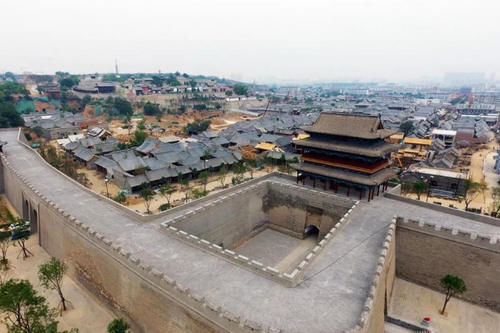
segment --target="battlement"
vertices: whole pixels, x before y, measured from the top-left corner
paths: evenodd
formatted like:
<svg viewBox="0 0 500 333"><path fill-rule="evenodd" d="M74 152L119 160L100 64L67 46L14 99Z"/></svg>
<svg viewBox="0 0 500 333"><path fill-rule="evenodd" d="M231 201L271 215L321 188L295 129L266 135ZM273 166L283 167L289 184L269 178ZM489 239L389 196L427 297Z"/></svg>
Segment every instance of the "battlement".
<svg viewBox="0 0 500 333"><path fill-rule="evenodd" d="M405 219L401 217L397 217L397 224L398 228L403 228L425 233L437 237L441 237L453 241L465 243L469 245L476 246L484 249L488 249L493 251L500 252L500 243L497 238L489 235L483 235L473 232L455 227L451 228L434 222L430 222L413 219Z"/></svg>
<svg viewBox="0 0 500 333"><path fill-rule="evenodd" d="M264 180L256 184L241 189L229 195L225 195L211 201L207 202L200 206L168 219L161 223L162 229L176 238L209 252L222 257L229 261L240 265L245 268L265 277L280 283L288 287L295 287L302 279L305 271L309 266L315 257L319 255L321 251L335 236L348 221L350 215L359 203L359 201L353 202L344 199L343 205L351 204L349 208L336 224L326 233L321 241L309 251L297 265L286 271L281 271L273 267L228 249L223 248L222 246L192 233L183 230L184 223L191 219L194 219L199 214L203 214L204 223L206 223L206 217L211 216L208 210L219 211L224 211L222 205L226 203L235 206L230 202L236 198L241 198L247 193L265 190L267 191L269 186L274 186L294 192L298 192L317 195L321 194L317 191L298 186L269 180ZM337 196L329 194L325 195L320 195L328 199L339 199ZM239 206L238 209L244 209Z"/></svg>
<svg viewBox="0 0 500 333"><path fill-rule="evenodd" d="M395 232L397 222L397 218L394 217L391 222L388 228L377 263L375 271L372 277L370 291L368 296L365 302L363 310L359 319L357 327L348 332L358 332L367 325L374 308L376 300L377 290L380 288L385 288L381 284L381 280L382 274L386 266L389 253L391 246L393 246L393 239Z"/></svg>

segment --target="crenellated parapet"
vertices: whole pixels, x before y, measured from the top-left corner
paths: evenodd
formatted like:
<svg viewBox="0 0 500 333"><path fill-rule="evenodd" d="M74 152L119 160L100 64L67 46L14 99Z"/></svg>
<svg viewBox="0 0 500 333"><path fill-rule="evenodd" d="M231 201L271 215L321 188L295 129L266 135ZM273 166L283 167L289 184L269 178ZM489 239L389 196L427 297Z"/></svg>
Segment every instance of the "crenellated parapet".
<svg viewBox="0 0 500 333"><path fill-rule="evenodd" d="M498 242L498 238L494 236L478 234L478 233L456 227L445 226L439 223L419 220L417 219L406 219L398 217L397 222L398 228L403 228L428 234L432 236L439 237L458 242L466 243L466 244L493 251L500 252L500 242Z"/></svg>
<svg viewBox="0 0 500 333"><path fill-rule="evenodd" d="M393 238L395 234L397 219L398 218L394 217L391 222L388 228L378 259L376 268L374 273L372 277L370 289L368 296L365 301L362 313L358 321L358 325L354 329L346 332L358 332L366 326L374 309L375 300L378 288L384 288L382 279L382 275L386 266L389 255L390 248L393 246Z"/></svg>
<svg viewBox="0 0 500 333"><path fill-rule="evenodd" d="M217 255L246 269L254 272L262 276L280 283L288 287L294 287L302 281L306 270L323 249L327 246L348 222L353 211L359 203L359 201L354 202L350 201L351 206L337 223L326 234L321 241L308 252L304 256L300 263L288 271L284 272L277 269L275 267L267 266L260 262L231 250L223 248L219 245L182 230L178 225L184 221L204 212L208 209L217 209L218 206L234 198L242 195L246 192L255 191L260 187L269 185L289 188L290 190L316 193L317 191L289 184L267 180L265 180L257 184L249 186L234 192L229 195L224 195L212 201L207 202L191 210L188 210L161 223L162 229L171 235L182 241L208 252ZM327 194L325 196L331 196L338 200L338 196Z"/></svg>

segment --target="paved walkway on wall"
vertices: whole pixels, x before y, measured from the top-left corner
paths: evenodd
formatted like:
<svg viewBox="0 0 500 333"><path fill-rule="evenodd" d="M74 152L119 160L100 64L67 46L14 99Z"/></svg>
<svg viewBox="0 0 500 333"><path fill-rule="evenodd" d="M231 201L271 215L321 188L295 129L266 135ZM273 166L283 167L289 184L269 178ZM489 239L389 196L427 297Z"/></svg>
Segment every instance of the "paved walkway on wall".
<svg viewBox="0 0 500 333"><path fill-rule="evenodd" d="M137 257L144 263L168 275L212 303L216 304L238 316L261 324L266 327L278 327L288 332L323 332L342 331L355 326L362 311L371 283L388 225L395 214L437 222L463 226L465 229L472 228L483 234L492 234L500 236L500 228L475 222L384 198L379 198L370 204L364 202L349 216L351 220L337 236L325 247L306 272L305 280L296 288L287 288L215 256L181 242L158 230L159 224L166 217L147 223L141 223L121 209L87 192L73 182L65 178L35 156L33 152L16 141L17 132L0 132L0 139L9 142L5 149L6 155L11 165L24 175L35 188L63 209ZM277 177L276 181L288 181Z"/></svg>
<svg viewBox="0 0 500 333"><path fill-rule="evenodd" d="M419 324L424 317L431 317L431 327L435 333L447 333L451 332L470 333L483 333L498 332L500 325L500 313L454 298L451 299L446 308L447 316L442 316L437 311L442 308L445 295L432 290L401 279L396 279L389 309L389 315L413 324Z"/></svg>

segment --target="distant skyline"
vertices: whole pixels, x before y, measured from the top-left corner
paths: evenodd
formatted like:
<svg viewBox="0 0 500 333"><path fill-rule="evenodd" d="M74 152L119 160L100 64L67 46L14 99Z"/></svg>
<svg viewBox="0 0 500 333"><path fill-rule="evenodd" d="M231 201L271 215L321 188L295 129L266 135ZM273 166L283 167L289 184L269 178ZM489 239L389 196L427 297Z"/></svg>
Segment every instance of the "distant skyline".
<svg viewBox="0 0 500 333"><path fill-rule="evenodd" d="M192 74L211 75L250 82L271 83L336 81L342 80L381 81L406 81L427 78L440 81L446 72L484 72L486 77L500 76L500 25L498 18L500 3L494 0L463 1L435 0L406 1L394 0L327 0L323 1L227 0L138 1L124 0L70 0L1 0L0 10L3 14L0 23L0 71L27 72L50 74L60 70L75 73L114 72L116 58L120 72L186 72Z"/></svg>

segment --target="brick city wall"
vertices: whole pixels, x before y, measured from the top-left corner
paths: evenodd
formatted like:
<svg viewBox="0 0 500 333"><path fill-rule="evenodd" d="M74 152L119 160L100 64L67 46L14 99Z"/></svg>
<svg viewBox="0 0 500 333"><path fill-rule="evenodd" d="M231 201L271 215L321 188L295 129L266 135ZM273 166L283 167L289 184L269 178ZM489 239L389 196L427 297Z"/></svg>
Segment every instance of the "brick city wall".
<svg viewBox="0 0 500 333"><path fill-rule="evenodd" d="M193 292L171 277L168 272L162 272L142 263L133 253L128 252L62 209L41 193L24 177L10 165L6 157L2 156L2 174L0 188L4 189L6 195L13 206L19 212L23 212L23 202L28 202L31 209L36 211L38 230L39 243L50 255L68 262L70 276L94 294L100 301L111 309L118 316L125 318L132 326L133 331L137 333L150 332L253 332L257 331L280 332L276 327L262 327L259 323L234 315L230 310L211 303L203 297Z"/></svg>
<svg viewBox="0 0 500 333"><path fill-rule="evenodd" d="M401 278L441 291L439 280L447 274L457 275L465 281L468 291L459 297L500 312L500 250L500 243L494 238L461 230L441 227L433 223L415 220L404 220L398 217L397 238L397 264L396 274Z"/></svg>

